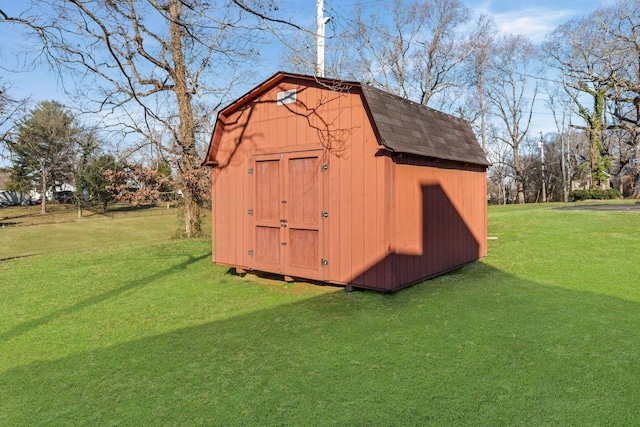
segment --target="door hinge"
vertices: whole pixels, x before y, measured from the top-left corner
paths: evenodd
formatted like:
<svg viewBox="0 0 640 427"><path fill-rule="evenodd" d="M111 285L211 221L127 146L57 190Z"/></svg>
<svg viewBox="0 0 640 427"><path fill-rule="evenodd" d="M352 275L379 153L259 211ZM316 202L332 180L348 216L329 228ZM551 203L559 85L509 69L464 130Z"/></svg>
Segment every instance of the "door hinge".
<svg viewBox="0 0 640 427"><path fill-rule="evenodd" d="M249 168L248 170L248 174L251 175L253 175L253 168Z"/></svg>
<svg viewBox="0 0 640 427"><path fill-rule="evenodd" d="M249 250L248 253L248 255L252 257L253 255L253 250Z"/></svg>
<svg viewBox="0 0 640 427"><path fill-rule="evenodd" d="M320 169L321 171L325 171L328 170L328 164L321 164Z"/></svg>
<svg viewBox="0 0 640 427"><path fill-rule="evenodd" d="M253 214L253 209L249 209L248 211L248 215L252 216Z"/></svg>
<svg viewBox="0 0 640 427"><path fill-rule="evenodd" d="M328 264L328 260L324 259L321 259L321 265L323 266L327 266Z"/></svg>
<svg viewBox="0 0 640 427"><path fill-rule="evenodd" d="M329 212L323 211L321 213L321 217L323 218L327 218L329 214L327 213Z"/></svg>

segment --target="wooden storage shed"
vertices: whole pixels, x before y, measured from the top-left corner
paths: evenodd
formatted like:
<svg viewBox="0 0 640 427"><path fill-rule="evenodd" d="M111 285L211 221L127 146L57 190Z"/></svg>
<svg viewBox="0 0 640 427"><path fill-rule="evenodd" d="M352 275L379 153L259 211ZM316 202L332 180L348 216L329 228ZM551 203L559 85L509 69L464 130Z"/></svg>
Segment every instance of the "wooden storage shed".
<svg viewBox="0 0 640 427"><path fill-rule="evenodd" d="M212 216L213 262L243 271L261 271L310 280L388 292L452 270L485 256L487 251L486 170L488 163L468 123L454 117L417 104L364 84L285 73L278 73L219 112L205 164L212 167Z"/></svg>

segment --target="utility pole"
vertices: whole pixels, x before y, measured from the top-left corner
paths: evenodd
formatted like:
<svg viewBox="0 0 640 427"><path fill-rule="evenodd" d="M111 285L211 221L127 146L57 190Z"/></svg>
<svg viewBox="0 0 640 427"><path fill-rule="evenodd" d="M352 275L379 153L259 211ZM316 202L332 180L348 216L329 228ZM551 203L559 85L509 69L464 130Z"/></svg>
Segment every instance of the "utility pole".
<svg viewBox="0 0 640 427"><path fill-rule="evenodd" d="M542 134L542 132L540 132L540 140L538 143L538 145L541 151L541 163L542 185L542 202L545 203L547 202L546 191L545 164L544 151L544 142Z"/></svg>
<svg viewBox="0 0 640 427"><path fill-rule="evenodd" d="M325 36L325 25L329 22L330 18L324 18L324 8L323 4L324 0L317 0L317 28L316 41L317 49L316 72L316 77L321 77L322 79L325 75L324 72L324 58Z"/></svg>

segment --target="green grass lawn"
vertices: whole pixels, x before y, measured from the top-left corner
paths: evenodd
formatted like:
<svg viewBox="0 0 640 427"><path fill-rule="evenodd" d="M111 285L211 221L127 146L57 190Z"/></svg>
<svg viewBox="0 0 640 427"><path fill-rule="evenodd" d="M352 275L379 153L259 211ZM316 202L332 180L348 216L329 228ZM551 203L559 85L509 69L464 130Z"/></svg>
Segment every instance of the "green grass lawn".
<svg viewBox="0 0 640 427"><path fill-rule="evenodd" d="M163 207L144 207L132 210L119 206L113 207L105 214L99 214L85 209L83 218L77 218L77 211L74 205L66 205L50 204L50 213L44 216L40 214L40 206L16 207L0 209L0 260L33 255L91 250L103 247L156 243L168 240L175 235L179 225L176 209ZM210 220L204 219L205 233L210 233Z"/></svg>
<svg viewBox="0 0 640 427"><path fill-rule="evenodd" d="M86 228L102 229L87 220L63 225L75 240L60 249L42 251L40 255L0 261L0 425L184 425L350 425L366 426L418 425L635 426L640 408L640 212L561 211L537 205L489 208L489 254L483 261L390 295L371 292L352 292L233 276L210 262L210 241L171 241L176 222L161 218L131 223L135 218L109 221L114 238L105 237L92 247ZM8 229L17 234L39 229L44 236L57 233L55 226L0 228L0 240Z"/></svg>

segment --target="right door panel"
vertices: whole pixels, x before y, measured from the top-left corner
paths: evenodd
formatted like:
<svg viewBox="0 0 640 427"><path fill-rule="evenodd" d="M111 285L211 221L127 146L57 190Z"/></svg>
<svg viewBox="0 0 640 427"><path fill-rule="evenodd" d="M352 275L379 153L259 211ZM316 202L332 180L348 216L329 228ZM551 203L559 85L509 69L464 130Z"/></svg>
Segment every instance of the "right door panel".
<svg viewBox="0 0 640 427"><path fill-rule="evenodd" d="M321 243L321 213L320 206L322 181L319 160L318 156L308 157L291 157L286 160L287 165L285 190L287 203L285 209L288 222L285 254L286 264L285 270L289 271L291 275L300 275L302 270L307 277L318 278L321 267L320 247Z"/></svg>

